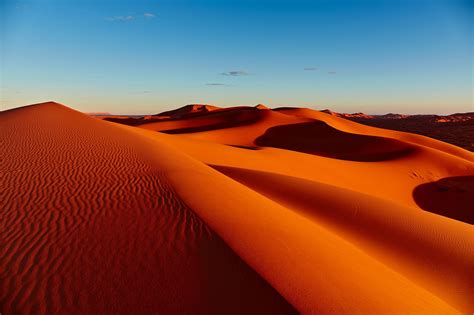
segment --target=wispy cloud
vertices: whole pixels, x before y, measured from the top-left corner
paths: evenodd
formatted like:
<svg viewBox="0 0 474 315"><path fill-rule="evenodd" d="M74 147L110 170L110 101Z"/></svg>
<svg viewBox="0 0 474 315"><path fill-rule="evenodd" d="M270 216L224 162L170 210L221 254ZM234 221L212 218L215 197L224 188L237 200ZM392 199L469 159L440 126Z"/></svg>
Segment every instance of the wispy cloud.
<svg viewBox="0 0 474 315"><path fill-rule="evenodd" d="M109 21L130 21L135 19L135 16L131 15L127 15L125 16L119 16L107 17L106 20Z"/></svg>
<svg viewBox="0 0 474 315"><path fill-rule="evenodd" d="M138 15L131 15L115 16L104 18L108 21L115 22L125 22L134 20L142 18L147 19L152 19L156 17L157 16L153 13L148 12Z"/></svg>
<svg viewBox="0 0 474 315"><path fill-rule="evenodd" d="M240 70L237 70L233 71L229 71L221 73L221 75L230 76L244 76L249 75L249 73L245 71Z"/></svg>
<svg viewBox="0 0 474 315"><path fill-rule="evenodd" d="M336 74L336 71L330 71L326 73L333 75Z"/></svg>
<svg viewBox="0 0 474 315"><path fill-rule="evenodd" d="M227 84L221 83L207 83L204 85L209 86L228 86Z"/></svg>
<svg viewBox="0 0 474 315"><path fill-rule="evenodd" d="M302 70L309 71L314 71L318 70L318 68L312 67L307 67Z"/></svg>

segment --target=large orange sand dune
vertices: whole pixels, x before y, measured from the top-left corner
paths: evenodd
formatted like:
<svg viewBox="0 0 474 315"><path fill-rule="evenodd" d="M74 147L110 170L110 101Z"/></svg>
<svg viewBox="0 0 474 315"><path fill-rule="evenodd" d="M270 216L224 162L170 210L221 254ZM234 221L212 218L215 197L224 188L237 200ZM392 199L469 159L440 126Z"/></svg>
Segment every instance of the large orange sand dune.
<svg viewBox="0 0 474 315"><path fill-rule="evenodd" d="M474 155L466 150L425 137L365 126L320 112L307 109L270 110L263 106L225 109L195 106L168 112L158 120L129 126L97 119L51 102L0 112L2 154L2 193L0 265L0 310L2 314L32 313L49 314L102 314L107 313L190 314L304 313L313 314L471 314L474 310Z"/></svg>

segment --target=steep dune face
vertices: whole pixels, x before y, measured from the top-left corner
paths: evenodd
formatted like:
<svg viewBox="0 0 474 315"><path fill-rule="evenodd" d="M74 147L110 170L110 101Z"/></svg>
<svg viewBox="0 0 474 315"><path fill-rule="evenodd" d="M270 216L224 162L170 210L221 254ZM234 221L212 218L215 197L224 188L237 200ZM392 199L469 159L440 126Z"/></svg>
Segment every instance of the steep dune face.
<svg viewBox="0 0 474 315"><path fill-rule="evenodd" d="M5 242L0 249L1 280L0 305L4 313L196 313L209 314L238 313L377 314L471 314L474 309L473 297L474 230L470 223L474 165L471 153L434 140L363 126L328 114L302 109L270 110L266 107L221 109L188 108L185 117L133 127L99 120L50 102L0 113L6 175L3 180L6 209L0 214Z"/></svg>
<svg viewBox="0 0 474 315"><path fill-rule="evenodd" d="M2 313L8 314L21 313L81 313L236 313L261 312L291 313L295 310L264 280L238 257L176 194L174 189L164 175L164 170L157 161L171 157L165 149L157 156L149 153L149 145L160 147L111 124L96 120L57 104L43 104L0 113L2 145L6 150L2 151L3 191L1 264L2 268L0 298Z"/></svg>

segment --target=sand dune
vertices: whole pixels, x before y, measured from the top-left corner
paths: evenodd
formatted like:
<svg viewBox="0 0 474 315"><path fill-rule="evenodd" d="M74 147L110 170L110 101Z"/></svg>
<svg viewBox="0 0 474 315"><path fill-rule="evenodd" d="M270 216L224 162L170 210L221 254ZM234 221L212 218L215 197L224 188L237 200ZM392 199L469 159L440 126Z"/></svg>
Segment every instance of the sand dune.
<svg viewBox="0 0 474 315"><path fill-rule="evenodd" d="M44 103L1 112L0 123L5 175L2 179L5 208L0 215L2 224L0 306L3 313L181 313L216 314L228 313L389 314L471 314L474 310L474 243L473 234L474 158L472 153L457 147L421 136L360 125L342 118L307 109L271 110L264 106L223 109L214 106L194 105L160 114L162 121L118 124L94 118L55 103Z"/></svg>
<svg viewBox="0 0 474 315"><path fill-rule="evenodd" d="M262 312L291 313L295 310L285 299L231 250L176 194L159 163L160 159L171 158L164 149L161 157L150 153L150 144L159 152L160 147L112 125L86 116L57 104L41 104L1 113L2 143L7 150L3 152L5 176L2 180L6 207L2 212L2 241L1 260L2 270L1 299L2 313L83 313L235 313Z"/></svg>

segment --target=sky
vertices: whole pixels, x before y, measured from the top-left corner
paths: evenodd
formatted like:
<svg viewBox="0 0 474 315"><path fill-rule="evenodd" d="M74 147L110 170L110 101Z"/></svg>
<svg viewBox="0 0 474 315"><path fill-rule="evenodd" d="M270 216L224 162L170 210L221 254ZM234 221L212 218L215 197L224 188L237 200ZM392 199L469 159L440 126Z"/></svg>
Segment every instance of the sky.
<svg viewBox="0 0 474 315"><path fill-rule="evenodd" d="M474 1L468 0L232 0L109 0L0 0L0 71L0 110L51 100L59 102L83 112L108 112L116 114L151 114L193 103L203 103L227 106L264 104L271 107L292 106L348 112L385 113L449 113L473 111L473 33Z"/></svg>

